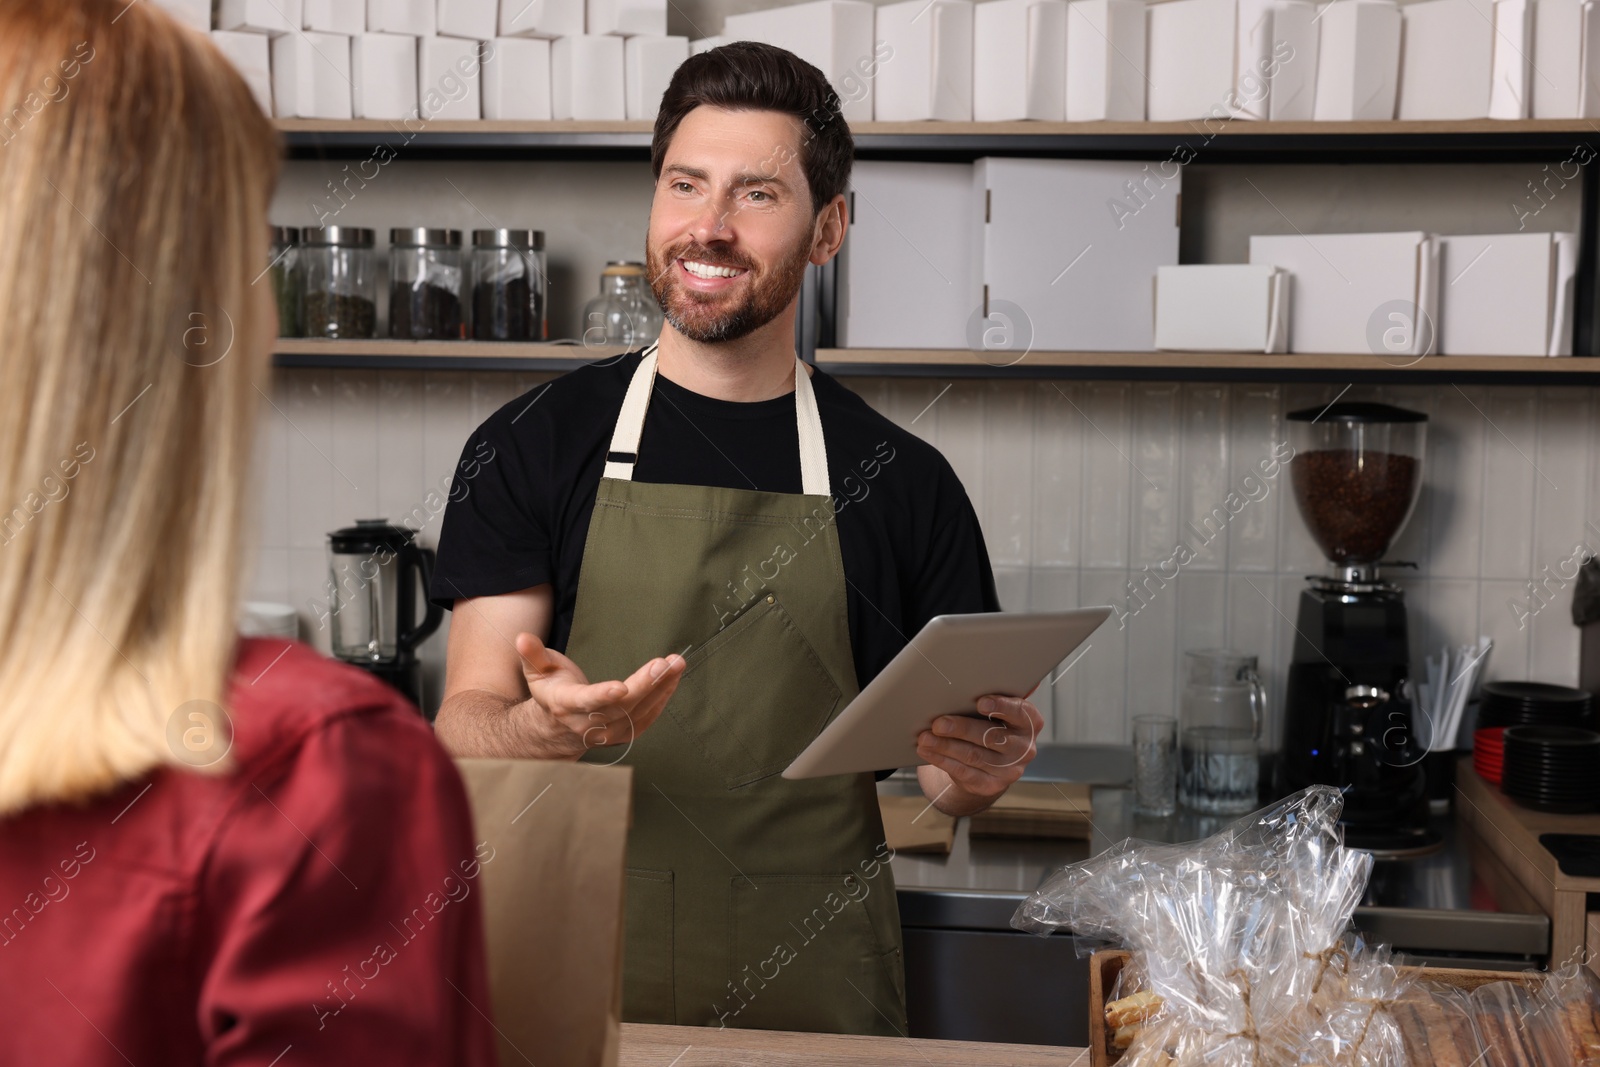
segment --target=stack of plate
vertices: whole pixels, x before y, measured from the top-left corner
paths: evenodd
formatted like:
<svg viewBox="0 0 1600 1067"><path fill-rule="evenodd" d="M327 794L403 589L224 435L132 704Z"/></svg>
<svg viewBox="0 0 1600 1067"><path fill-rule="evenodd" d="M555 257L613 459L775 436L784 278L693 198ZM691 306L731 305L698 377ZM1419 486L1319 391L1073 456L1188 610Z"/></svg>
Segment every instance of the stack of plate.
<svg viewBox="0 0 1600 1067"><path fill-rule="evenodd" d="M1504 730L1504 772L1501 787L1505 794L1527 806L1541 811L1575 813L1600 809L1600 732L1575 727L1553 726L1511 726Z"/></svg>
<svg viewBox="0 0 1600 1067"><path fill-rule="evenodd" d="M1505 726L1476 729L1474 733L1473 754L1474 768L1479 776L1490 783L1497 785L1501 783L1503 764L1503 735Z"/></svg>
<svg viewBox="0 0 1600 1067"><path fill-rule="evenodd" d="M1514 725L1575 726L1592 729L1597 726L1594 716L1592 695L1585 690L1545 683L1522 681L1496 681L1483 684L1477 724L1478 729Z"/></svg>

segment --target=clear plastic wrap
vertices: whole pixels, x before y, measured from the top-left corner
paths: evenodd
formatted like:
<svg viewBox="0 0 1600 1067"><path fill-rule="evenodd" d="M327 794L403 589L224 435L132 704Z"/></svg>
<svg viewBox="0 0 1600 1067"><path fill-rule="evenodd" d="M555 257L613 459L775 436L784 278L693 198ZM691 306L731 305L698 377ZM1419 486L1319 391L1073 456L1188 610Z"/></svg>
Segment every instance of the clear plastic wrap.
<svg viewBox="0 0 1600 1067"><path fill-rule="evenodd" d="M1399 1029L1388 1009L1411 985L1382 949L1369 948L1345 933L1372 870L1372 856L1344 848L1337 822L1343 799L1333 787L1314 786L1236 822L1211 838L1180 846L1128 841L1050 876L1016 911L1012 926L1043 935L1064 927L1080 935L1122 943L1136 954L1139 987L1160 997L1162 1007L1140 1027L1119 1064L1128 1067L1193 1065L1255 1067L1329 1065L1400 1067L1408 1062Z"/></svg>

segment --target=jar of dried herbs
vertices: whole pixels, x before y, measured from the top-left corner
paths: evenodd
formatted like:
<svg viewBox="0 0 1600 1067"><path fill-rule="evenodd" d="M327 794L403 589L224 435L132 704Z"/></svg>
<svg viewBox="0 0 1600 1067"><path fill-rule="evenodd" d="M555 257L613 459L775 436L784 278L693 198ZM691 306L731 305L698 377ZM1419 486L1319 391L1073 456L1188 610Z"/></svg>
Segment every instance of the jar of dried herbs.
<svg viewBox="0 0 1600 1067"><path fill-rule="evenodd" d="M519 229L474 230L471 260L471 333L475 340L506 341L544 341L547 336L544 235L542 231Z"/></svg>
<svg viewBox="0 0 1600 1067"><path fill-rule="evenodd" d="M305 336L332 339L374 338L376 325L377 267L374 230L367 228L330 226L304 229L299 257L304 276L303 323Z"/></svg>
<svg viewBox="0 0 1600 1067"><path fill-rule="evenodd" d="M462 303L463 273L462 234L457 230L423 228L391 229L389 259L390 290L389 333L390 338L425 340L459 340L465 337Z"/></svg>
<svg viewBox="0 0 1600 1067"><path fill-rule="evenodd" d="M301 235L299 228L275 226L271 228L271 257L268 270L278 312L280 337L298 337L302 335L302 306L304 294L304 277L299 258Z"/></svg>

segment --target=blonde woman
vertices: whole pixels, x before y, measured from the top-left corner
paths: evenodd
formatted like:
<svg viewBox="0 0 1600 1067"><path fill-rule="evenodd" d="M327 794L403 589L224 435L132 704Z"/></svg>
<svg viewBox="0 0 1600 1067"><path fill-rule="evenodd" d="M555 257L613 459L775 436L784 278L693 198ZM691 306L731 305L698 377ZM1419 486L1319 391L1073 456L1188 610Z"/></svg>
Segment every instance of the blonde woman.
<svg viewBox="0 0 1600 1067"><path fill-rule="evenodd" d="M23 1064L492 1064L477 875L493 853L475 850L465 794L456 772L416 713L378 682L287 641L237 640L233 623L255 421L276 319L261 268L267 261L267 207L278 169L277 136L241 79L207 40L140 0L0 0L0 662L0 1062Z"/></svg>

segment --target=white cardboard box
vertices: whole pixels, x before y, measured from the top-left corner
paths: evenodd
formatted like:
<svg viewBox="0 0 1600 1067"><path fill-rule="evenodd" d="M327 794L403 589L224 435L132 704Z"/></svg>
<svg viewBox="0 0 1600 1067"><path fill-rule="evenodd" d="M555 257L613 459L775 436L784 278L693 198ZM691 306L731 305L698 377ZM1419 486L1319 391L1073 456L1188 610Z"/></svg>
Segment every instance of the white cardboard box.
<svg viewBox="0 0 1600 1067"><path fill-rule="evenodd" d="M563 36L583 34L585 23L585 0L500 0L499 31L501 36L526 36L553 39Z"/></svg>
<svg viewBox="0 0 1600 1067"><path fill-rule="evenodd" d="M419 111L417 38L408 35L364 33L351 37L352 111L355 118L382 119L398 119L410 117Z"/></svg>
<svg viewBox="0 0 1600 1067"><path fill-rule="evenodd" d="M1437 351L1438 293L1438 238L1422 231L1381 233L1256 235L1250 237L1249 262L1284 268L1292 273L1289 352L1304 353L1375 354L1398 357L1420 356Z"/></svg>
<svg viewBox="0 0 1600 1067"><path fill-rule="evenodd" d="M481 118L481 51L485 42L452 37L427 37L418 40L418 84L420 117L431 120L475 120Z"/></svg>
<svg viewBox="0 0 1600 1067"><path fill-rule="evenodd" d="M301 0L218 0L216 28L223 30L264 33L274 36L293 33L301 29L302 13Z"/></svg>
<svg viewBox="0 0 1600 1067"><path fill-rule="evenodd" d="M555 39L551 47L552 99L552 117L557 120L623 120L626 116L624 58L624 38L612 35L573 35Z"/></svg>
<svg viewBox="0 0 1600 1067"><path fill-rule="evenodd" d="M1068 6L1067 30L1065 119L1069 121L1140 121L1145 117L1146 6L1143 0L1073 0Z"/></svg>
<svg viewBox="0 0 1600 1067"><path fill-rule="evenodd" d="M1397 117L1402 120L1450 120L1488 117L1494 53L1495 30L1492 10L1484 0L1420 0L1400 6L1403 25Z"/></svg>
<svg viewBox="0 0 1600 1067"><path fill-rule="evenodd" d="M1600 6L1590 0L1537 0L1533 5L1533 43L1531 89L1531 118L1557 118L1600 117Z"/></svg>
<svg viewBox="0 0 1600 1067"><path fill-rule="evenodd" d="M1491 69L1489 118L1515 120L1529 117L1531 105L1531 59L1534 49L1533 14L1533 0L1495 0L1493 7L1494 36Z"/></svg>
<svg viewBox="0 0 1600 1067"><path fill-rule="evenodd" d="M551 116L551 41L536 38L518 37L493 39L482 68L482 109L484 118L492 120L549 120Z"/></svg>
<svg viewBox="0 0 1600 1067"><path fill-rule="evenodd" d="M591 34L614 34L623 36L644 35L661 37L667 35L667 15L666 0L587 0L587 32Z"/></svg>
<svg viewBox="0 0 1600 1067"><path fill-rule="evenodd" d="M421 37L431 36L437 32L437 0L368 0L367 15L367 31L411 35Z"/></svg>
<svg viewBox="0 0 1600 1067"><path fill-rule="evenodd" d="M1578 234L1571 232L1553 234L1557 247L1557 292L1552 318L1550 345L1548 355L1554 357L1572 357L1574 292L1578 250Z"/></svg>
<svg viewBox="0 0 1600 1067"><path fill-rule="evenodd" d="M247 83L266 114L270 116L273 112L270 54L270 38L262 34L228 31L211 31L211 38L221 52L227 57Z"/></svg>
<svg viewBox="0 0 1600 1067"><path fill-rule="evenodd" d="M974 32L973 118L977 121L1005 121L1022 120L1061 121L1065 118L1067 25L1066 0L987 0L974 6Z"/></svg>
<svg viewBox="0 0 1600 1067"><path fill-rule="evenodd" d="M1314 3L1297 0L1273 0L1270 12L1271 35L1267 56L1269 89L1267 117L1274 121L1306 121L1314 119L1320 35L1319 12Z"/></svg>
<svg viewBox="0 0 1600 1067"><path fill-rule="evenodd" d="M1566 317L1557 304L1567 279L1562 277L1560 249L1555 233L1511 233L1488 235L1453 235L1441 237L1440 352L1446 355L1546 356L1555 350L1564 331L1558 328L1558 318ZM1570 352L1570 326L1566 326L1565 339Z"/></svg>
<svg viewBox="0 0 1600 1067"><path fill-rule="evenodd" d="M973 52L973 5L971 0L904 0L876 7L876 39L893 49L892 59L880 68L874 90L874 116L881 121L906 121L927 120L968 121L972 120Z"/></svg>
<svg viewBox="0 0 1600 1067"><path fill-rule="evenodd" d="M272 37L271 49L274 113L280 118L352 119L352 96L350 70L350 38L344 35L303 32Z"/></svg>
<svg viewBox="0 0 1600 1067"><path fill-rule="evenodd" d="M681 36L654 36L637 35L624 38L624 77L626 117L631 120L654 120L660 109L662 98L676 70L688 57L688 38Z"/></svg>
<svg viewBox="0 0 1600 1067"><path fill-rule="evenodd" d="M1009 312L1018 330L1030 333L1033 350L1148 351L1153 337L1153 287L1157 268L1178 262L1178 195L1181 191L1182 169L1174 165L1170 177L1160 174L1160 164L1121 161L984 158L973 165L975 290L980 293L985 315Z"/></svg>
<svg viewBox="0 0 1600 1067"><path fill-rule="evenodd" d="M720 35L715 35L690 41L690 55L696 55L730 42L733 38Z"/></svg>
<svg viewBox="0 0 1600 1067"><path fill-rule="evenodd" d="M202 32L209 32L212 28L212 7L211 0L157 0L158 5L165 9L181 23Z"/></svg>
<svg viewBox="0 0 1600 1067"><path fill-rule="evenodd" d="M973 287L971 257L972 228L964 223L973 207L971 164L903 162L865 160L854 163L850 178L848 227L837 264L838 343L844 347L961 349L967 346L967 326L982 298ZM931 220L942 220L937 232L929 226Z"/></svg>
<svg viewBox="0 0 1600 1067"><path fill-rule="evenodd" d="M499 0L437 0L436 31L438 35L481 40L491 39L497 36Z"/></svg>
<svg viewBox="0 0 1600 1067"><path fill-rule="evenodd" d="M1170 0L1150 5L1148 12L1147 116L1150 121L1173 121L1232 116L1235 109L1231 106L1236 72L1237 0Z"/></svg>
<svg viewBox="0 0 1600 1067"><path fill-rule="evenodd" d="M366 0L303 0L302 27L307 30L355 35L366 31Z"/></svg>
<svg viewBox="0 0 1600 1067"><path fill-rule="evenodd" d="M821 69L840 98L840 114L849 122L871 121L874 112L873 89L877 74L890 56L874 44L874 6L862 0L813 0L809 2L755 12L727 15L722 34L730 38L759 41L785 48Z"/></svg>
<svg viewBox="0 0 1600 1067"><path fill-rule="evenodd" d="M1154 347L1159 350L1279 353L1287 349L1289 312L1289 274L1284 270L1266 264L1207 264L1158 267L1156 282Z"/></svg>
<svg viewBox="0 0 1600 1067"><path fill-rule="evenodd" d="M1387 120L1394 119L1399 78L1402 22L1398 6L1390 0L1339 0L1322 8L1314 119L1321 121Z"/></svg>

